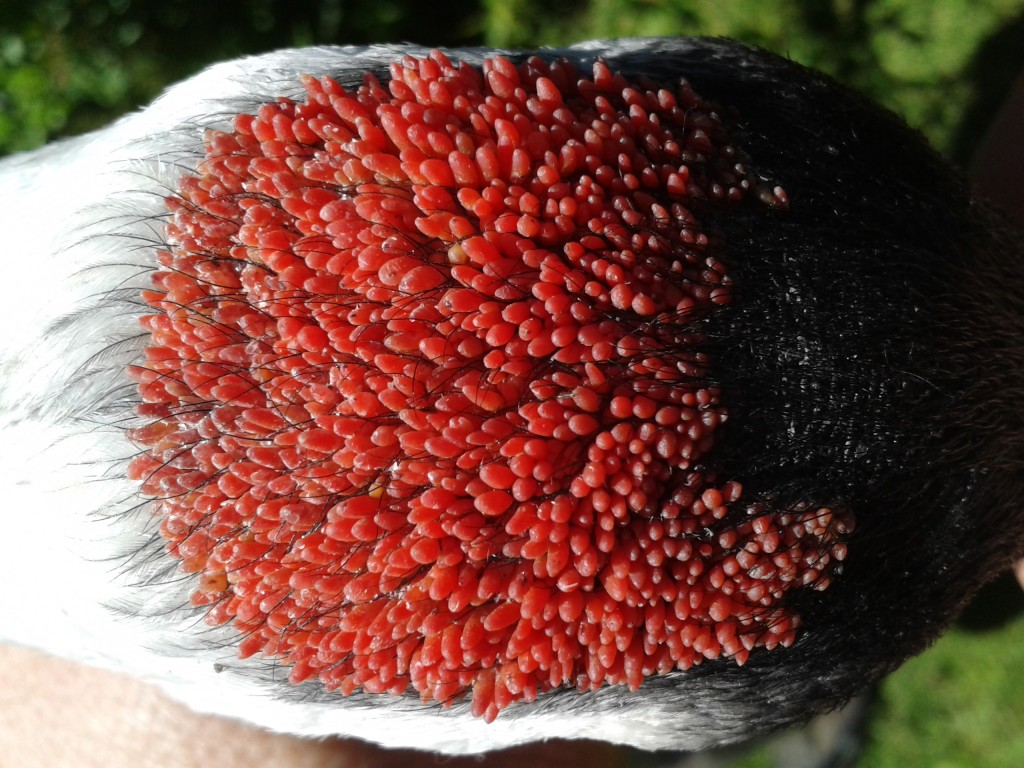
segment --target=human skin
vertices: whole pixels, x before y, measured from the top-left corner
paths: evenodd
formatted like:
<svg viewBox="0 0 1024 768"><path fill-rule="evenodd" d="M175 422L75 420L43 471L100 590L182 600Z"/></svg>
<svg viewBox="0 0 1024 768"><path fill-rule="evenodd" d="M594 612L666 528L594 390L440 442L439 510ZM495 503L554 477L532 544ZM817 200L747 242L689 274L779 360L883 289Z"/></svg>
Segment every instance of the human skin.
<svg viewBox="0 0 1024 768"><path fill-rule="evenodd" d="M5 715L0 734L0 766L146 767L175 768L258 768L280 766L291 768L370 768L487 766L491 768L521 768L554 765L570 768L623 767L625 750L597 742L555 741L514 748L481 757L456 758L407 750L388 750L352 739L303 739L267 731L224 718L195 713L143 681L46 655L36 650L0 645L0 709Z"/></svg>
<svg viewBox="0 0 1024 768"><path fill-rule="evenodd" d="M480 758L446 758L408 751L385 750L352 740L309 740L271 733L222 718L193 713L141 681L114 673L97 670L19 647L0 647L0 711L4 712L5 727L0 730L0 765L165 766L173 768L196 766L301 766L481 765ZM1023 164L1015 140L1024 121L1024 81L1019 80L1015 91L978 154L974 175L983 193L1020 222L1024 222L1024 200L1019 185L1014 183ZM625 751L609 745L584 742L552 742L493 753L483 760L489 766L561 765L616 766L625 764Z"/></svg>

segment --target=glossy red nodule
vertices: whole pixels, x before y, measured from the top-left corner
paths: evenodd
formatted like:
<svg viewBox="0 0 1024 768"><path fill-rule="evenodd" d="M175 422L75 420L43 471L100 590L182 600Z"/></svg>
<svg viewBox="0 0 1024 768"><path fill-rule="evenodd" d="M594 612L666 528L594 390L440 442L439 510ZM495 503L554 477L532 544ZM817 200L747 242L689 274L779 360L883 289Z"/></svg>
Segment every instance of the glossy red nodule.
<svg viewBox="0 0 1024 768"><path fill-rule="evenodd" d="M208 621L238 628L242 656L260 653L289 664L294 682L314 676L343 693L417 691L423 699L448 702L469 693L474 713L491 719L510 704L556 688L628 684L725 655L743 664L752 650L793 643L799 622L784 600L793 589L826 586L850 522L812 504L784 512L745 502L740 484L698 470L727 414L693 323L731 301L731 280L698 213L708 205L786 204L783 192L748 173L716 113L682 81L667 87L627 80L600 61L585 75L566 62L485 60L482 70L435 54L395 61L386 86L372 77L351 93L329 79L305 78L305 102L283 99L235 119L233 131L209 133L205 157L169 200L168 247L144 299L156 311L141 321L150 335L144 363L134 369L147 425L130 434L143 451L129 471L153 502L171 553L198 577L193 603L208 606Z"/></svg>

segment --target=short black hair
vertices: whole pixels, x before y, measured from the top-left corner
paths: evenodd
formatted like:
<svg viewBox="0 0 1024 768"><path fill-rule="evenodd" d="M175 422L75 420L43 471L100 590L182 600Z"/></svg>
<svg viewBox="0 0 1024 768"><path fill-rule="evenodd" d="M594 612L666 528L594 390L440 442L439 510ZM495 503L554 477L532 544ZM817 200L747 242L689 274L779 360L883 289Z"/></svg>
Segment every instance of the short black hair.
<svg viewBox="0 0 1024 768"><path fill-rule="evenodd" d="M712 459L753 494L781 508L802 504L847 508L857 519L842 574L823 592L799 591L794 607L803 619L801 635L791 648L752 654L744 668L720 660L671 676L681 688L732 701L751 715L750 731L779 727L837 706L933 641L983 583L995 577L1022 553L1024 396L1024 249L1019 235L1001 217L976 199L963 176L899 118L822 75L767 52L723 40L664 41L621 57L606 57L614 70L663 80L682 74L704 98L726 106L721 115L761 176L779 181L790 198L786 212L753 205L717 218L728 246L723 257L735 279L734 304L706 323L715 374L730 412L727 436Z"/></svg>

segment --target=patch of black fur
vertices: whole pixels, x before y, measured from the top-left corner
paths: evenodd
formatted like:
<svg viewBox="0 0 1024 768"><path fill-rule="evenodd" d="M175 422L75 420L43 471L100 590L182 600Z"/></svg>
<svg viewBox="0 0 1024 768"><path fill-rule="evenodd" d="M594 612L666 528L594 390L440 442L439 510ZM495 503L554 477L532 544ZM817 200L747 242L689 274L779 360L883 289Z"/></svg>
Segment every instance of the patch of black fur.
<svg viewBox="0 0 1024 768"><path fill-rule="evenodd" d="M687 673L691 684L759 707L777 725L835 706L931 642L984 582L996 576L1021 549L1024 473L1021 459L1024 307L1023 246L995 217L975 204L964 180L901 121L816 73L766 53L714 40L689 50L650 51L614 60L611 68L669 81L683 74L701 96L736 111L723 115L758 175L782 184L791 201L787 212L754 205L715 216L726 243L725 257L736 283L733 305L707 324L715 376L722 385L730 419L715 460L726 477L742 480L746 492L786 505L803 502L848 507L857 523L843 572L824 593L800 589L794 607L805 620L800 640L790 649L754 653L745 667L706 664Z"/></svg>

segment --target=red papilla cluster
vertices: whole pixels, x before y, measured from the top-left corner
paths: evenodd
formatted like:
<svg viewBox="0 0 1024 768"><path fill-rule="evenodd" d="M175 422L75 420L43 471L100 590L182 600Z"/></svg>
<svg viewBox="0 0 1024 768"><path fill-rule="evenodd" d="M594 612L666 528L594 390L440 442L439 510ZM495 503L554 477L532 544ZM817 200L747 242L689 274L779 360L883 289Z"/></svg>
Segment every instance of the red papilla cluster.
<svg viewBox="0 0 1024 768"><path fill-rule="evenodd" d="M781 188L769 189L743 167L717 114L682 81L669 88L627 80L599 61L588 78L564 61L490 59L480 69L434 54L395 61L386 86L371 77L353 93L328 78L305 78L305 103L283 99L235 119L233 131L208 134L206 156L169 201L168 245L145 301L157 311L141 321L150 335L144 364L133 368L147 425L130 433L142 450L129 471L154 502L170 552L199 580L192 602L208 606L208 621L238 628L243 656L260 653L289 664L294 682L314 676L344 693L418 691L424 700L448 702L471 691L473 713L492 719L507 705L555 688L628 684L724 655L744 664L751 649L791 644L800 620L783 603L794 588L826 586L850 521L811 505L782 511L743 501L738 482L719 482L699 465L726 416L694 323L730 301L730 280L696 212L711 205L786 204Z"/></svg>

